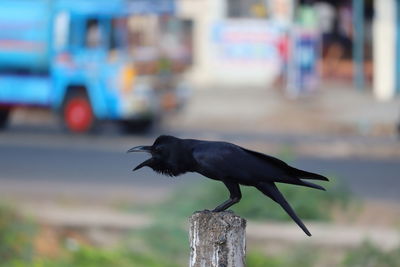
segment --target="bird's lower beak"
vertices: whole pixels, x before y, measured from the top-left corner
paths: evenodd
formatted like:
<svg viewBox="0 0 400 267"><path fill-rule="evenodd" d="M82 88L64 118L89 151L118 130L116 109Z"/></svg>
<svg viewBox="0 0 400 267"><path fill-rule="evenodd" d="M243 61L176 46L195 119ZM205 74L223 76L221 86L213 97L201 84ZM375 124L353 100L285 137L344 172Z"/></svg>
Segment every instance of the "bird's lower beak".
<svg viewBox="0 0 400 267"><path fill-rule="evenodd" d="M146 166L150 166L151 163L153 159L151 158L143 162L134 168L133 171L135 171L141 168Z"/></svg>
<svg viewBox="0 0 400 267"><path fill-rule="evenodd" d="M128 150L127 153L134 152L144 152L151 153L151 146L138 146L134 147Z"/></svg>

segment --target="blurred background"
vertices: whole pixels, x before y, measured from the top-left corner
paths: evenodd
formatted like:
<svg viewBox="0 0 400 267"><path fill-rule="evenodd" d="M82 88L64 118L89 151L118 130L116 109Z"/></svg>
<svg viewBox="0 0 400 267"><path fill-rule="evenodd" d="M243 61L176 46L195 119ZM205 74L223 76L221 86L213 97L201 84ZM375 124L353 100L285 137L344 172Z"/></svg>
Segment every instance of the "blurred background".
<svg viewBox="0 0 400 267"><path fill-rule="evenodd" d="M174 178L160 176L147 169L132 173L132 168L145 159L145 155L129 155L125 153L132 146L151 144L159 134L171 134L179 137L227 141L281 158L293 166L328 176L327 192L284 186L279 187L313 234L313 238L307 238L282 210L256 190L243 188L243 200L231 209L248 220L247 235L247 266L400 266L400 145L399 140L400 122L400 43L399 39L400 3L394 0L344 0L340 1L258 0L0 0L0 266L187 266L189 256L188 217L196 210L210 209L227 198L228 193L222 184L208 180L196 174L187 174Z"/></svg>

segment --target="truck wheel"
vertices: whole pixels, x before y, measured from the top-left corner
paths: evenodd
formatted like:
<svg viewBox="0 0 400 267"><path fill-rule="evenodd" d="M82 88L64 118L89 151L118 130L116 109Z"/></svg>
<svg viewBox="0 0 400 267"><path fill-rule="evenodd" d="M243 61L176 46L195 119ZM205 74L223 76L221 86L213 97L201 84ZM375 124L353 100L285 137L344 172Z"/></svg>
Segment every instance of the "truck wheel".
<svg viewBox="0 0 400 267"><path fill-rule="evenodd" d="M86 94L80 93L78 94L72 94L68 95L64 103L63 108L63 120L64 124L69 131L75 133L84 133L93 132L95 125L95 119L90 102Z"/></svg>
<svg viewBox="0 0 400 267"><path fill-rule="evenodd" d="M10 109L8 108L3 108L5 109L0 108L0 129L4 129L7 125L7 124L9 117L10 113Z"/></svg>

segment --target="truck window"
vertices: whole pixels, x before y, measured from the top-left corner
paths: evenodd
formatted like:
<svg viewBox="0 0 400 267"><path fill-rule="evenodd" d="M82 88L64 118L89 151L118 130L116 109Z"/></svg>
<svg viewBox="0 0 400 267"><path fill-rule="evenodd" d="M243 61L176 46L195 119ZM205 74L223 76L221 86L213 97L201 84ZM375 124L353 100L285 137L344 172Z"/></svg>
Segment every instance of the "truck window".
<svg viewBox="0 0 400 267"><path fill-rule="evenodd" d="M110 47L110 50L117 50L126 49L127 47L127 19L125 18L119 18L115 19L112 19L111 22Z"/></svg>
<svg viewBox="0 0 400 267"><path fill-rule="evenodd" d="M100 28L99 21L95 19L91 19L87 21L86 26L86 44L85 42L86 47L91 48L97 48L101 46L102 42L102 33Z"/></svg>
<svg viewBox="0 0 400 267"><path fill-rule="evenodd" d="M65 49L67 47L68 43L69 26L70 22L70 18L67 12L61 12L56 15L54 30L54 37L55 35L54 42L54 47L56 51L60 51Z"/></svg>

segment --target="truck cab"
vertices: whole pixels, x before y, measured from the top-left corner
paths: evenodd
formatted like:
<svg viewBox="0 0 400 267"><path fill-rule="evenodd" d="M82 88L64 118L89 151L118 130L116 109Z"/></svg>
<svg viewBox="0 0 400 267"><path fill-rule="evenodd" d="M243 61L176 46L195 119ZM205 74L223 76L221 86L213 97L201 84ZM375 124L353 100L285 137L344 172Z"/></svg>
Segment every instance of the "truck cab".
<svg viewBox="0 0 400 267"><path fill-rule="evenodd" d="M48 107L59 113L66 128L72 132L88 132L94 129L99 121L108 120L117 120L123 122L153 122L162 112L161 104L162 92L155 90L151 79L138 74L135 65L135 60L128 51L127 18L136 12L145 13L164 14L173 12L173 1L159 1L165 4L160 6L150 5L151 1L107 1L85 0L70 1L62 0L5 0L0 8L0 30L6 24L23 26L19 33L5 32L0 33L0 126L4 126L12 108L22 105ZM9 41L21 44L19 46L5 48L1 44Z"/></svg>

